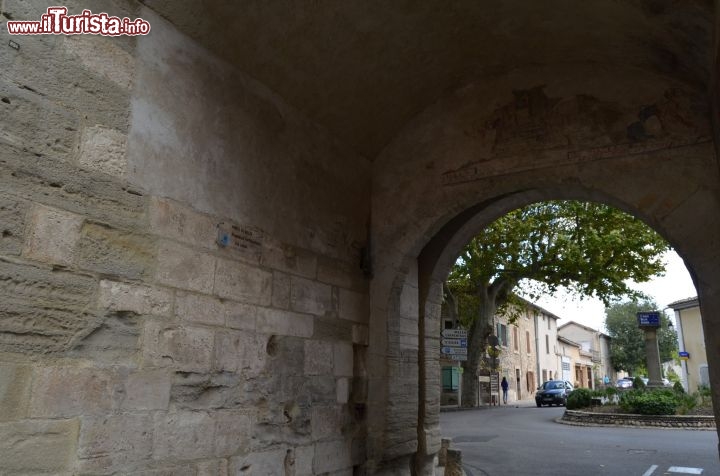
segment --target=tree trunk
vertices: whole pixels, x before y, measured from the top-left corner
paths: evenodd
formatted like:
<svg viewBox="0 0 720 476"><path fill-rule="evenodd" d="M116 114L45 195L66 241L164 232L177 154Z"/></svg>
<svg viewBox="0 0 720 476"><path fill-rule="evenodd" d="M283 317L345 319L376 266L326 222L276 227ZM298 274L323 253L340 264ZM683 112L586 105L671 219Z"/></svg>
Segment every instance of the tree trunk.
<svg viewBox="0 0 720 476"><path fill-rule="evenodd" d="M468 332L468 360L463 363L462 388L462 396L461 401L463 407L476 407L479 405L478 396L479 385L478 376L478 372L480 364L485 355L487 347L487 337L493 334L493 318L497 309L494 296L489 295L487 288L478 291L481 293L480 306L477 319L475 319Z"/></svg>

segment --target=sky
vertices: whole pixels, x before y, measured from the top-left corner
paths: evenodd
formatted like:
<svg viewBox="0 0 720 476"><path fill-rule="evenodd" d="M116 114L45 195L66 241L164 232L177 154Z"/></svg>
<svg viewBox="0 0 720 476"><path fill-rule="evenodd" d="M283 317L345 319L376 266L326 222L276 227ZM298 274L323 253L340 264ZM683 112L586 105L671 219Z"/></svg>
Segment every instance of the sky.
<svg viewBox="0 0 720 476"><path fill-rule="evenodd" d="M646 283L633 283L632 287L645 293L652 297L659 306L662 311L669 303L697 295L694 285L682 260L673 250L665 254L666 270L665 276L656 278ZM564 293L559 293L554 297L547 296L535 301L536 304L560 317L557 325L562 325L570 321L574 321L598 330L604 331L605 307L599 299L580 299ZM672 316L672 311L667 309L666 313Z"/></svg>

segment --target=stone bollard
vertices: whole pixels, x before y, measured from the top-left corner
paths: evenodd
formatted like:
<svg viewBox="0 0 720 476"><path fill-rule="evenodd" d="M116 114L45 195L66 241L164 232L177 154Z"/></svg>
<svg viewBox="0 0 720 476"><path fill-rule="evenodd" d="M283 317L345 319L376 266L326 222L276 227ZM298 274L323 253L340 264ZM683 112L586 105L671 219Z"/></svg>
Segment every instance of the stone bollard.
<svg viewBox="0 0 720 476"><path fill-rule="evenodd" d="M450 446L452 439L448 438L441 438L441 447L438 453L438 466L446 466L447 462L447 452Z"/></svg>
<svg viewBox="0 0 720 476"><path fill-rule="evenodd" d="M457 450L448 449L445 469L444 476L463 476L462 463L462 455L461 451Z"/></svg>

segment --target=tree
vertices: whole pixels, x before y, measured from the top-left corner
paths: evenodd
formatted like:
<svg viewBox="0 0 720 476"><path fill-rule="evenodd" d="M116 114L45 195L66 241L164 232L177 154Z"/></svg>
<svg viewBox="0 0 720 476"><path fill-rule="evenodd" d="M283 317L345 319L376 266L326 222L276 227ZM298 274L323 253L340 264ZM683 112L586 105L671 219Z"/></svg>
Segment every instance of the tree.
<svg viewBox="0 0 720 476"><path fill-rule="evenodd" d="M611 361L615 371L626 370L630 375L634 375L646 367L645 363L646 359L644 331L638 327L637 312L658 310L657 304L650 299L633 299L614 304L607 309L605 324L608 334L611 338ZM672 360L677 350L677 336L675 331L668 327L669 320L665 313L660 313L661 325L657 333L661 361Z"/></svg>
<svg viewBox="0 0 720 476"><path fill-rule="evenodd" d="M573 201L550 201L530 205L513 211L490 224L482 233L471 240L460 255L448 278L448 287L457 299L460 320L469 327L468 340L468 360L464 362L462 402L467 406L477 406L477 370L486 349L487 337L493 333L493 319L496 313L517 308L514 291L519 287L532 298L542 293L553 293L562 287L583 296L595 296L607 303L622 296L635 296L639 294L627 285L627 279L643 282L665 271L661 256L669 247L660 236L640 221L616 209L602 204Z"/></svg>

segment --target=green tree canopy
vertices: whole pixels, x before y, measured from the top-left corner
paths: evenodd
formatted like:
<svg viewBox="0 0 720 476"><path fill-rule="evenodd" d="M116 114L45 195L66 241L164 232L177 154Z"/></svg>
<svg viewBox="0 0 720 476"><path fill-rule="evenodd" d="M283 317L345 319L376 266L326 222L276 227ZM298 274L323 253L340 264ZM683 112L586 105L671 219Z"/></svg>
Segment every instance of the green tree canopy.
<svg viewBox="0 0 720 476"><path fill-rule="evenodd" d="M493 222L480 234L471 240L460 255L448 278L448 290L456 296L460 320L469 326L468 358L463 376L463 403L474 406L477 402L477 367L484 353L486 337L492 333L492 319L497 311L506 309L515 300L513 292L520 286L531 297L565 288L582 296L594 296L608 303L623 296L640 296L638 292L629 287L627 281L644 282L665 272L662 255L669 247L660 236L638 219L616 209L602 204L574 201L549 201L534 204L515 210Z"/></svg>
<svg viewBox="0 0 720 476"><path fill-rule="evenodd" d="M644 331L638 327L636 312L658 310L657 304L650 299L633 299L614 304L607 309L605 324L608 334L611 338L611 361L615 370L624 370L633 375L646 368L645 357L645 342ZM669 319L665 314L661 312L661 326L657 334L661 361L671 360L677 353L677 337L676 332L668 327Z"/></svg>

